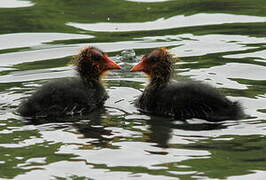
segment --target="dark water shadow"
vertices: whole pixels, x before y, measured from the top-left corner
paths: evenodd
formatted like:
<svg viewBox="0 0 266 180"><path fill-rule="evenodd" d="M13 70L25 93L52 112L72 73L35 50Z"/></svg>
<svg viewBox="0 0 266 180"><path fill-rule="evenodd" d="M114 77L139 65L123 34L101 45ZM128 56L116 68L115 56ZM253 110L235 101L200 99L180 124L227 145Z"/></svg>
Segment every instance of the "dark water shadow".
<svg viewBox="0 0 266 180"><path fill-rule="evenodd" d="M52 128L57 129L61 129L70 126L76 129L84 138L97 139L92 144L99 147L103 147L107 146L110 141L112 141L112 130L106 129L107 125L101 121L106 120L106 117L103 116L108 114L105 108L100 108L86 115L79 116L75 116L60 118L48 119L44 118L32 119L26 119L25 121L26 125L34 125L53 124ZM156 143L158 147L167 148L169 147L169 141L172 135L173 130L177 129L191 131L206 131L210 130L224 129L228 127L222 122L218 123L205 122L201 123L189 123L192 121L178 121L168 118L156 116L150 116L150 120L145 120L149 126L148 130L151 131L145 135L149 136L148 141L151 142ZM112 115L112 119L116 119L116 115Z"/></svg>
<svg viewBox="0 0 266 180"><path fill-rule="evenodd" d="M106 110L104 109L100 109L96 111L95 111L89 115L89 117L80 121L74 123L73 125L84 137L85 138L95 138L99 140L105 139L107 139L102 136L108 135L107 136L112 134L111 132L113 131L109 130L104 129L107 127L102 124L102 120L104 119L103 115L106 114Z"/></svg>
<svg viewBox="0 0 266 180"><path fill-rule="evenodd" d="M24 121L26 125L39 125L51 123L59 123L57 124L63 123L61 124L68 123L72 123L74 124L79 122L83 120L86 120L94 122L96 121L98 122L101 118L101 117L105 112L106 111L105 108L100 108L88 113L81 115L66 116L60 117L53 117L45 118L47 117L31 118L23 118L23 122Z"/></svg>
<svg viewBox="0 0 266 180"><path fill-rule="evenodd" d="M179 120L178 125L176 119L175 121L171 119L162 117L150 116L150 120L147 121L147 124L151 126L150 127L149 129L151 132L149 136L150 141L153 142L157 143L159 147L167 148L169 146L168 142L171 137L172 133L174 129L178 129L192 131L201 131L212 130L223 129L228 128L222 122L218 123L210 123L208 122L192 124L187 121L180 121Z"/></svg>
<svg viewBox="0 0 266 180"><path fill-rule="evenodd" d="M82 134L84 139L85 138L95 139L95 141L90 142L93 146L102 147L106 147L112 139L112 138L107 137L112 135L112 130L107 130L105 125L103 125L102 120L107 119L103 116L107 114L106 109L104 108L99 108L85 115L79 116L77 115L68 117L56 118L52 118L46 119L48 118L28 119L24 119L26 125L34 125L38 126L41 125L46 125L50 128L55 129L61 129L68 128L68 127L76 129L78 133Z"/></svg>

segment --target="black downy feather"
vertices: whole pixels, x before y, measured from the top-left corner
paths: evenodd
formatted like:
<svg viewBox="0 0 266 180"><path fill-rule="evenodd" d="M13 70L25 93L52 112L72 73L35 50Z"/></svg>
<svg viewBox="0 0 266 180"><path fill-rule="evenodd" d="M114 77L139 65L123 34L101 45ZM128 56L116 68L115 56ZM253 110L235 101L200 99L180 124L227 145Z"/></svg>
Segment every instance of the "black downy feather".
<svg viewBox="0 0 266 180"><path fill-rule="evenodd" d="M93 65L95 61L100 61L100 55L104 53L98 49L94 47L87 47L82 50L80 54L75 57L74 62L77 71L79 75L78 77L68 78L64 78L52 81L45 84L41 87L29 97L22 101L17 111L23 116L36 118L43 117L58 117L66 115L70 115L87 113L92 111L97 108L103 105L105 101L108 97L107 93L104 87L101 82L100 77L103 70L102 67ZM91 53L96 50L98 54Z"/></svg>
<svg viewBox="0 0 266 180"><path fill-rule="evenodd" d="M191 81L177 82L171 80L171 75L173 70L172 65L173 58L164 49L159 49L161 52L160 56L155 57L151 54L146 56L147 58L145 64L144 70L150 77L150 83L145 89L142 95L137 99L136 106L143 112L155 115L173 117L174 119L183 120L193 118L205 119L209 121L218 121L243 118L245 116L239 102L233 102L223 95L215 88L203 83ZM152 57L152 61L150 61L149 57Z"/></svg>

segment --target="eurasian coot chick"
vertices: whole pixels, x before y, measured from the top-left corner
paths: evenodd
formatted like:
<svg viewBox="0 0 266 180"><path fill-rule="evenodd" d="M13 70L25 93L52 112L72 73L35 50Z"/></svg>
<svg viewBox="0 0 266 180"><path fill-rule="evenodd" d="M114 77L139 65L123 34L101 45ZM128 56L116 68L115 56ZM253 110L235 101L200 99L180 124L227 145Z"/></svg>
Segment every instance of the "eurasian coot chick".
<svg viewBox="0 0 266 180"><path fill-rule="evenodd" d="M216 89L206 84L191 81L179 82L170 81L173 68L174 57L164 48L162 48L153 50L150 54L144 56L139 63L132 68L131 72L141 71L147 74L150 78L150 83L145 89L143 93L136 102L136 106L143 112L156 115L167 116L182 120L186 119L195 118L205 119L209 121L219 121L233 119L239 119L245 116L239 103L231 101L223 95Z"/></svg>
<svg viewBox="0 0 266 180"><path fill-rule="evenodd" d="M76 55L73 61L79 76L71 78L64 78L59 80L55 80L48 83L39 88L38 90L20 104L18 111L22 116L38 118L39 117L57 117L67 115L71 115L75 114L80 113L90 112L96 108L102 106L108 96L101 82L101 77L106 71L116 69L122 68L109 58L107 54L98 49L90 46L83 49L80 54Z"/></svg>

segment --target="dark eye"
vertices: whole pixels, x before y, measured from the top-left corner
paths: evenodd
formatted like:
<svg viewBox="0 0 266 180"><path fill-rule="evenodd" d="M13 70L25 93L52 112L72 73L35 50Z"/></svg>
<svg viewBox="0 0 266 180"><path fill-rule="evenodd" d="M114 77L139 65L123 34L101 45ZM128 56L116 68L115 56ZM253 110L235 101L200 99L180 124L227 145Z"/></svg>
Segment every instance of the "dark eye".
<svg viewBox="0 0 266 180"><path fill-rule="evenodd" d="M92 56L93 60L97 61L101 61L102 59L102 55L98 54L99 53L96 53L92 54Z"/></svg>
<svg viewBox="0 0 266 180"><path fill-rule="evenodd" d="M154 63L158 61L158 57L153 55L148 58L150 61L150 62Z"/></svg>

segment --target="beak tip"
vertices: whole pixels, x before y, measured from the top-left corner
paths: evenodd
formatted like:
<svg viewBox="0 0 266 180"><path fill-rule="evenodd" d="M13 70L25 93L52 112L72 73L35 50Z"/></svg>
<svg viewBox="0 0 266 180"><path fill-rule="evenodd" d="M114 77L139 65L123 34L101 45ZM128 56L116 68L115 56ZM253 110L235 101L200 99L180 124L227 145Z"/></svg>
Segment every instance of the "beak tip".
<svg viewBox="0 0 266 180"><path fill-rule="evenodd" d="M130 72L136 72L135 66L133 66L130 70Z"/></svg>
<svg viewBox="0 0 266 180"><path fill-rule="evenodd" d="M142 61L141 63L137 64L130 69L130 72L137 72L144 71L144 65Z"/></svg>
<svg viewBox="0 0 266 180"><path fill-rule="evenodd" d="M117 70L115 69L119 70L117 69L122 69L122 67L120 65L116 64L114 65L110 67L108 67L112 70Z"/></svg>

